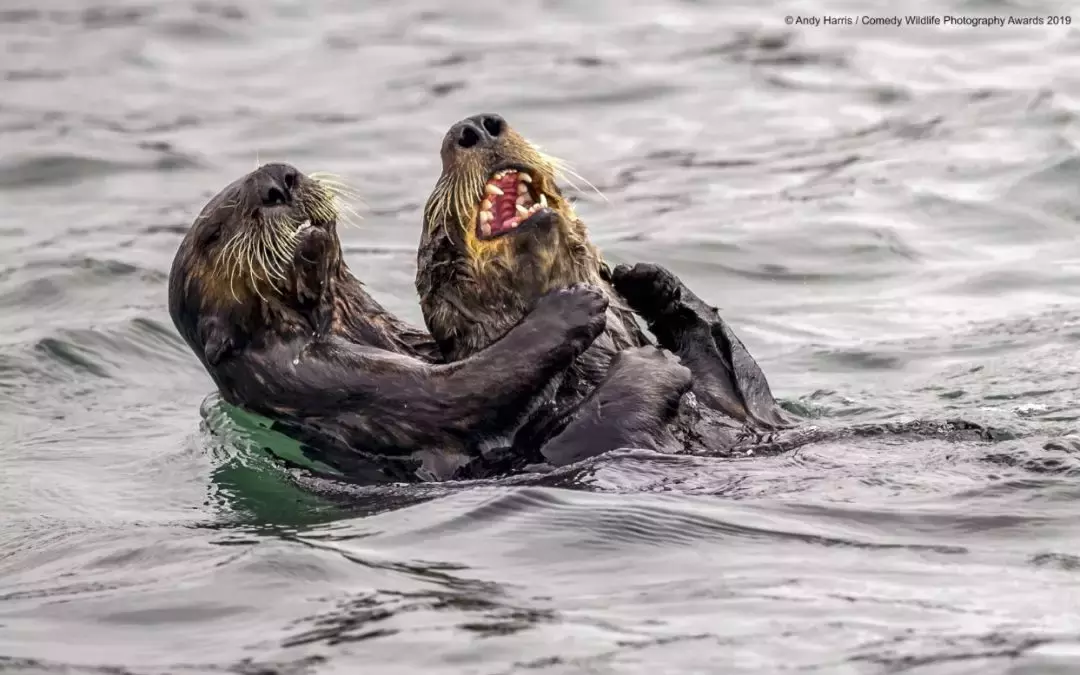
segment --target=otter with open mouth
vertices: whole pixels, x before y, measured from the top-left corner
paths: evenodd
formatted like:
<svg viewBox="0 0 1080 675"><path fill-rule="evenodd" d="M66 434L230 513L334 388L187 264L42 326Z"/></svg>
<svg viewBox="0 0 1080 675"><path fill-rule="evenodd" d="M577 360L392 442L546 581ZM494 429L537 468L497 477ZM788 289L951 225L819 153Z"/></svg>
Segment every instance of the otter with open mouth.
<svg viewBox="0 0 1080 675"><path fill-rule="evenodd" d="M497 115L484 113L455 123L444 137L441 150L443 171L426 205L416 281L426 324L446 359L465 359L499 340L548 291L582 282L601 288L609 300L607 329L575 363L547 408L528 429L540 440L578 413L578 404L609 375L609 369L619 353L652 344L635 320L635 313L644 319L661 347L674 353L691 372L694 397L685 404L676 425L684 442L720 451L740 439L792 425L778 406L758 365L717 312L694 295L678 278L660 266L647 264L609 268L588 237L587 229L555 183L562 164L533 146ZM634 376L637 391L647 391L672 363L655 360ZM582 458L579 446L567 455L544 451L548 460L559 464Z"/></svg>
<svg viewBox="0 0 1080 675"><path fill-rule="evenodd" d="M547 293L495 343L462 360L444 365L429 335L398 320L372 298L345 265L337 230L341 194L334 180L306 175L289 164L266 164L235 181L209 200L178 247L169 277L169 311L175 325L227 402L274 419L277 428L306 442L309 458L328 465L358 483L480 476L501 466L498 454L487 469L485 451L504 447L571 365L604 329L608 300L600 290L581 284ZM633 430L605 427L606 421L583 416L551 440L553 447L567 447L581 438L606 438L615 446L633 438ZM672 389L688 386L688 374L672 373Z"/></svg>

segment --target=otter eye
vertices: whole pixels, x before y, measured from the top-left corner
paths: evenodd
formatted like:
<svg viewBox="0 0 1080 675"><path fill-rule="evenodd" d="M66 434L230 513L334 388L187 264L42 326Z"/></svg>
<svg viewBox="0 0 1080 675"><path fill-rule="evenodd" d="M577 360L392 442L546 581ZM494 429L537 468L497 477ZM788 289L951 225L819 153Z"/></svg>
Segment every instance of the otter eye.
<svg viewBox="0 0 1080 675"><path fill-rule="evenodd" d="M476 130L468 126L466 126L462 131L458 141L459 145L464 148L469 148L474 146L479 142L480 138Z"/></svg>
<svg viewBox="0 0 1080 675"><path fill-rule="evenodd" d="M276 187L270 187L264 200L264 204L268 206L274 206L286 203L286 198L284 193Z"/></svg>
<svg viewBox="0 0 1080 675"><path fill-rule="evenodd" d="M483 117L482 124L485 130L493 137L498 137L501 133L503 129L503 121L497 117L489 117Z"/></svg>

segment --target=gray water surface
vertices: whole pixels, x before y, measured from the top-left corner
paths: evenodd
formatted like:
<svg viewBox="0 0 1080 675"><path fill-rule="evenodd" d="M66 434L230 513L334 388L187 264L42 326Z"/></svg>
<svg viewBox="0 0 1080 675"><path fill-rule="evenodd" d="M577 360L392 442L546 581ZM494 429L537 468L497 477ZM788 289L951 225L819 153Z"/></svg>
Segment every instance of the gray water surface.
<svg viewBox="0 0 1080 675"><path fill-rule="evenodd" d="M1080 460L1077 348L1080 331L1080 25L1002 28L786 26L784 15L893 15L888 2L544 1L474 3L300 0L147 3L7 0L0 9L0 535L0 671L37 674L350 673L1065 673L1080 669ZM816 424L958 418L1007 430L999 443L879 438L821 444L771 458L665 457L627 450L548 477L489 484L367 489L341 495L311 481L300 490L264 458L256 432L232 418L167 317L166 280L172 257L188 225L209 196L262 161L338 173L363 195L359 227L342 231L349 263L385 306L420 323L413 282L421 207L439 172L438 141L454 120L494 111L594 184L576 196L596 242L613 262L654 261L667 265L722 311L763 367L777 395ZM914 0L901 12L944 16L1069 16L1069 3Z"/></svg>

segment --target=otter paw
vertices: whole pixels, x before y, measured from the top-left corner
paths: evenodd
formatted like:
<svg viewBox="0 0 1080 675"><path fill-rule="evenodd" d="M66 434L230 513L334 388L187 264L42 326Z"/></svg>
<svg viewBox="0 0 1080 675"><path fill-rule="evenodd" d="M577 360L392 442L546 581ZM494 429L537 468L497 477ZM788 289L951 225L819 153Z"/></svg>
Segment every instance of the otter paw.
<svg viewBox="0 0 1080 675"><path fill-rule="evenodd" d="M569 329L569 338L574 344L575 348L583 351L602 333L606 326L606 313L609 303L607 296L598 288L587 284L576 284L569 287L554 290L541 297L535 310L547 316L555 317Z"/></svg>
<svg viewBox="0 0 1080 675"><path fill-rule="evenodd" d="M333 245L333 236L321 227L308 227L299 235L294 254L294 262L299 267L305 267L317 265L322 262L328 251Z"/></svg>
<svg viewBox="0 0 1080 675"><path fill-rule="evenodd" d="M612 282L616 291L625 298L632 308L649 320L673 312L681 299L681 281L673 274L662 266L650 263L639 263L631 267L627 265L619 265L612 271Z"/></svg>
<svg viewBox="0 0 1080 675"><path fill-rule="evenodd" d="M521 239L523 234L529 233L538 237L546 237L556 232L560 217L555 211L548 209L544 209L536 214L526 219L517 229L516 235L515 239Z"/></svg>
<svg viewBox="0 0 1080 675"><path fill-rule="evenodd" d="M327 264L328 252L333 243L331 236L327 232L314 228L309 228L300 237L294 253L294 274L296 295L302 306L310 306L316 304L326 291L330 282Z"/></svg>

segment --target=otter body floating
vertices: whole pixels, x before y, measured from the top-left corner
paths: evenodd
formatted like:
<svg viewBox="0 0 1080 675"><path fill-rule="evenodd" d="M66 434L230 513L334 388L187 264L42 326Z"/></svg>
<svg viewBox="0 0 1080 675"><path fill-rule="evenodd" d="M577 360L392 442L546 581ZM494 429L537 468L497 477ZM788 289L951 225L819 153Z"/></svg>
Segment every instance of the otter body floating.
<svg viewBox="0 0 1080 675"><path fill-rule="evenodd" d="M642 430L636 439L647 448L672 447L672 432L680 449L720 451L791 425L773 397L763 372L716 310L700 300L674 275L654 264L610 269L589 238L587 229L557 185L566 164L538 150L498 115L482 114L459 121L445 135L441 149L443 170L425 206L416 283L426 324L446 359L465 359L496 342L549 290L584 282L602 290L609 301L605 331L576 362L555 394L555 405L539 412L532 425L537 429L557 429L609 380L618 356L653 347L653 342L640 328L634 313L645 319L659 346L679 356L682 366L673 359L639 359L637 378L624 381L618 395L647 404L626 407L625 425ZM684 365L692 372L691 398L674 386ZM557 460L580 459L579 451Z"/></svg>
<svg viewBox="0 0 1080 675"><path fill-rule="evenodd" d="M178 248L169 277L169 309L174 325L207 371L225 402L274 421L274 426L305 445L304 456L356 482L394 482L452 478L463 470L483 474L486 450L510 445L520 428L604 328L608 299L599 289L581 284L545 293L499 341L463 360L446 365L429 335L398 320L371 297L345 264L337 231L341 192L333 182L305 175L289 164L267 164L233 182L207 202ZM571 432L595 441L618 443L622 433L602 420L585 419Z"/></svg>

